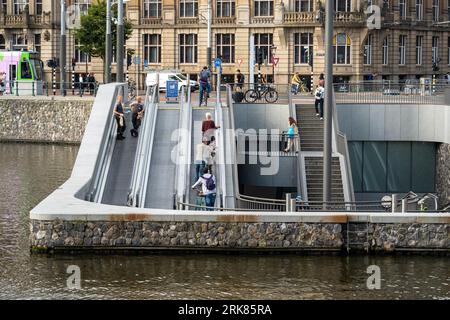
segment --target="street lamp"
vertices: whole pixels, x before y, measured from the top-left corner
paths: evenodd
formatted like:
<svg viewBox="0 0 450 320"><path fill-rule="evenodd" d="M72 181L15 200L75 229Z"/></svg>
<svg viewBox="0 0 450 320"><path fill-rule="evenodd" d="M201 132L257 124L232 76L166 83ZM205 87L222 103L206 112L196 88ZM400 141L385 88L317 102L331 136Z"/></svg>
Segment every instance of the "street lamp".
<svg viewBox="0 0 450 320"><path fill-rule="evenodd" d="M116 62L117 82L124 82L124 74L123 70L124 64L124 47L125 43L124 26L124 6L123 8L124 3L128 2L130 0L117 0L118 7L117 26L117 43L116 48L117 60ZM107 9L110 8L107 4ZM108 35L108 29L107 30L107 37ZM106 27L108 28L108 22ZM107 72L108 70L108 64L107 66ZM108 9L107 12L108 14ZM110 22L109 25L110 27Z"/></svg>
<svg viewBox="0 0 450 320"><path fill-rule="evenodd" d="M275 81L275 54L277 47L273 45L269 48L271 49L271 53L272 59L271 57L272 67L272 82L274 85Z"/></svg>

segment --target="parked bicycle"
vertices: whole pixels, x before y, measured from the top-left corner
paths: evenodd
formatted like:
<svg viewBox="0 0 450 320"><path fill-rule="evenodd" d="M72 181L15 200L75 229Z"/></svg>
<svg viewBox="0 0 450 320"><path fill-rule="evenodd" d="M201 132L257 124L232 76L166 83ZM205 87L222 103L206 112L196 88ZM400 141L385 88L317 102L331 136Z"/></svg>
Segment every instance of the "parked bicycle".
<svg viewBox="0 0 450 320"><path fill-rule="evenodd" d="M261 100L264 96L265 101L268 103L275 103L278 99L278 92L272 87L268 85L256 84L256 87L252 89L247 90L244 95L244 97L245 101L249 103L253 103L257 101L257 100Z"/></svg>

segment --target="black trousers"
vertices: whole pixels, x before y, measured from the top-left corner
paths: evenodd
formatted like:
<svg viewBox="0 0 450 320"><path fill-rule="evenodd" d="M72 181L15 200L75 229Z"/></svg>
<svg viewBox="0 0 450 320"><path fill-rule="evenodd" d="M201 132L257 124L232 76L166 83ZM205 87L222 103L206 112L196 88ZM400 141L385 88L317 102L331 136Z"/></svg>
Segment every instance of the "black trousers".
<svg viewBox="0 0 450 320"><path fill-rule="evenodd" d="M315 109L317 114L320 114L320 117L324 118L323 117L323 109L324 99L315 99Z"/></svg>
<svg viewBox="0 0 450 320"><path fill-rule="evenodd" d="M138 115L137 113L133 113L132 116L132 124L134 129L137 130L138 130L141 124L141 119L137 119Z"/></svg>

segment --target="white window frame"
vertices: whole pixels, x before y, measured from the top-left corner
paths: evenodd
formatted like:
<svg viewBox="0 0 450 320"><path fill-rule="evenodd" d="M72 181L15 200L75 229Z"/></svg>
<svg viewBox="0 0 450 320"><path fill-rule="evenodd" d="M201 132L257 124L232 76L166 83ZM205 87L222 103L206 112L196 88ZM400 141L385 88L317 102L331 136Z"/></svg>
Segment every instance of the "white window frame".
<svg viewBox="0 0 450 320"><path fill-rule="evenodd" d="M13 14L16 15L22 14L25 8L25 6L29 4L29 0L13 0Z"/></svg>
<svg viewBox="0 0 450 320"><path fill-rule="evenodd" d="M78 9L81 15L87 14L89 7L91 4L91 0L75 0L75 2L74 4Z"/></svg>
<svg viewBox="0 0 450 320"><path fill-rule="evenodd" d="M295 0L295 12L311 12L313 9L313 0Z"/></svg>
<svg viewBox="0 0 450 320"><path fill-rule="evenodd" d="M73 53L74 51L74 58L76 63L89 63L91 62L91 58L88 54L81 51L80 48L82 46L75 38L74 44L74 48Z"/></svg>
<svg viewBox="0 0 450 320"><path fill-rule="evenodd" d="M364 46L364 50L363 63L365 65L371 65L372 63L372 56L373 40L373 36L370 34L369 34L366 39Z"/></svg>
<svg viewBox="0 0 450 320"><path fill-rule="evenodd" d="M255 0L254 3L254 16L257 17L272 17L274 14L274 0Z"/></svg>
<svg viewBox="0 0 450 320"><path fill-rule="evenodd" d="M157 34L148 33L144 34L143 33L144 60L146 60L148 64L160 64L161 62L161 34ZM156 50L156 61L151 60L152 55L151 54L151 50ZM152 41L152 40L156 39L156 43Z"/></svg>
<svg viewBox="0 0 450 320"><path fill-rule="evenodd" d="M407 15L407 1L405 0L399 0L399 12L400 18L401 20L405 20Z"/></svg>
<svg viewBox="0 0 450 320"><path fill-rule="evenodd" d="M179 17L182 18L193 18L198 16L198 0L180 0L179 3Z"/></svg>
<svg viewBox="0 0 450 320"><path fill-rule="evenodd" d="M295 56L294 57L294 64L299 65L301 64L305 65L309 64L309 60L311 56L312 54L313 56L313 33L309 32L303 32L301 33L295 33L294 36L294 48L295 46L294 52ZM301 36L306 35L307 40L306 42L302 42L303 37ZM308 56L301 54L306 51L308 54Z"/></svg>
<svg viewBox="0 0 450 320"><path fill-rule="evenodd" d="M415 9L416 7L416 20L418 21L422 21L423 19L423 0L416 0Z"/></svg>
<svg viewBox="0 0 450 320"><path fill-rule="evenodd" d="M179 34L179 42L180 40L179 49L179 56L180 64L194 64L198 63L198 37L196 33L181 33L183 34ZM191 61L187 61L186 56L186 52L188 52L188 50L192 50L192 59ZM192 44L187 44L187 40L189 39L192 38L193 42ZM182 45L181 41L183 37L183 43ZM183 57L182 55L183 52Z"/></svg>
<svg viewBox="0 0 450 320"><path fill-rule="evenodd" d="M162 7L162 0L143 0L143 17L146 18L159 18L161 17ZM156 16L152 13L155 12L155 7L156 9Z"/></svg>
<svg viewBox="0 0 450 320"><path fill-rule="evenodd" d="M432 39L432 62L437 63L439 62L439 37L437 36L433 36Z"/></svg>
<svg viewBox="0 0 450 320"><path fill-rule="evenodd" d="M399 65L405 65L406 63L406 51L407 39L406 35L400 35L399 38Z"/></svg>
<svg viewBox="0 0 450 320"><path fill-rule="evenodd" d="M440 9L440 5L439 0L432 0L432 18L433 22L439 22Z"/></svg>
<svg viewBox="0 0 450 320"><path fill-rule="evenodd" d="M34 5L35 11L33 12L37 15L39 15L43 14L43 0L35 0L35 7ZM37 9L39 8L40 10Z"/></svg>
<svg viewBox="0 0 450 320"><path fill-rule="evenodd" d="M334 6L335 12L351 12L352 8L352 0L333 0L334 2ZM344 6L344 10L339 10L340 7L341 9L343 4Z"/></svg>
<svg viewBox="0 0 450 320"><path fill-rule="evenodd" d="M236 8L236 4L235 0L217 0L216 5L216 16L219 17L234 17L235 15Z"/></svg>
<svg viewBox="0 0 450 320"><path fill-rule="evenodd" d="M26 36L22 34L14 33L12 39L13 37L13 43L12 41L13 46L13 50L21 51L21 50L25 51L28 50L28 42ZM21 39L24 41L19 41L19 39Z"/></svg>
<svg viewBox="0 0 450 320"><path fill-rule="evenodd" d="M350 40L350 44L347 44L347 38L349 38L349 36L345 33L339 33L335 35L336 39L336 44L333 44L333 51L334 55L333 64L338 65L347 65L351 64L352 57L351 56L351 38ZM337 59L338 59L338 55L339 47L343 47L342 46L344 47L344 63L339 63ZM344 35L345 37L345 45L338 45L338 36L340 35Z"/></svg>
<svg viewBox="0 0 450 320"><path fill-rule="evenodd" d="M389 39L387 36L383 39L383 43L382 60L382 64L384 65L388 65L389 63Z"/></svg>
<svg viewBox="0 0 450 320"><path fill-rule="evenodd" d="M416 65L422 65L423 61L423 37L422 35L418 35L417 37L416 35Z"/></svg>
<svg viewBox="0 0 450 320"><path fill-rule="evenodd" d="M230 64L235 63L235 34L231 33L219 33L217 34L216 35L216 52L217 56L222 56L222 63L226 63ZM223 52L224 48L228 48L230 53L230 57L229 60L227 59L223 56ZM226 44L224 44L224 39L225 37L229 37L230 41L230 43Z"/></svg>

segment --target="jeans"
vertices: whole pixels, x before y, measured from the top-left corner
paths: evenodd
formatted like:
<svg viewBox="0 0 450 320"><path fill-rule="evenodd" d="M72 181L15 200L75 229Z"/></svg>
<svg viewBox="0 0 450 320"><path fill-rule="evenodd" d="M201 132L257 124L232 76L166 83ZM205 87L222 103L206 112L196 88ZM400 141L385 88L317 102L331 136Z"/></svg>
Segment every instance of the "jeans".
<svg viewBox="0 0 450 320"><path fill-rule="evenodd" d="M323 109L324 99L315 99L315 109L317 114L320 114L320 117L324 118L323 117Z"/></svg>
<svg viewBox="0 0 450 320"><path fill-rule="evenodd" d="M200 83L199 98L199 105L201 105L203 101L204 90L206 90L206 91L208 95L211 91L211 85L208 83Z"/></svg>
<svg viewBox="0 0 450 320"><path fill-rule="evenodd" d="M205 161L196 161L195 164L196 176L196 180L194 181L198 181L198 180L203 173L203 169L205 168Z"/></svg>
<svg viewBox="0 0 450 320"><path fill-rule="evenodd" d="M205 195L205 200L206 210L209 211L213 211L212 207L214 207L216 195L215 193L211 193L213 194L209 194Z"/></svg>

